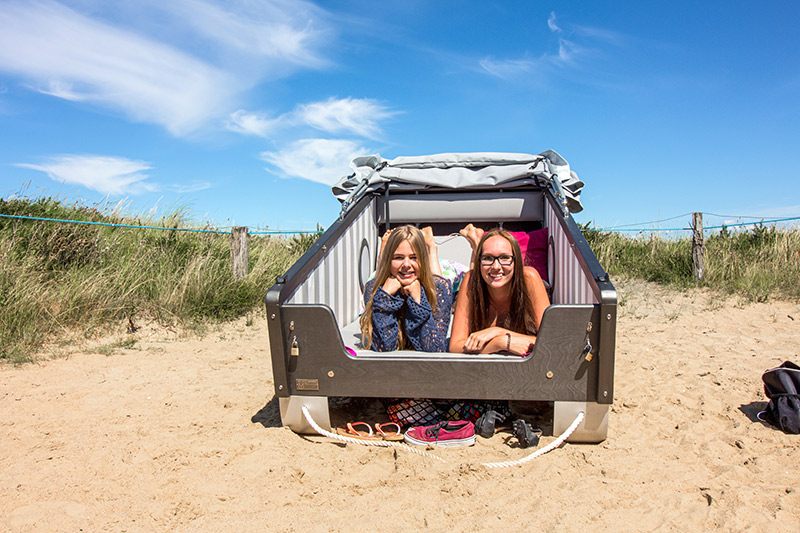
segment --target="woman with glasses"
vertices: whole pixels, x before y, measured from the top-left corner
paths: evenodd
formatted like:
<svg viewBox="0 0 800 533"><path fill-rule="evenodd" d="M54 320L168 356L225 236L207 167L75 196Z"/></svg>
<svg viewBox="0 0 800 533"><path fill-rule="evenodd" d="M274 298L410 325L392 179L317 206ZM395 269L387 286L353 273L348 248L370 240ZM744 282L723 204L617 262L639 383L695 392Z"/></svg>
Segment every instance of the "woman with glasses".
<svg viewBox="0 0 800 533"><path fill-rule="evenodd" d="M524 266L519 245L512 235L501 229L494 229L482 234L465 229L462 233L475 245L471 270L466 274L457 297L449 348L451 352L464 353L506 353L523 356L532 350L544 311L550 304L545 287L536 269Z"/></svg>

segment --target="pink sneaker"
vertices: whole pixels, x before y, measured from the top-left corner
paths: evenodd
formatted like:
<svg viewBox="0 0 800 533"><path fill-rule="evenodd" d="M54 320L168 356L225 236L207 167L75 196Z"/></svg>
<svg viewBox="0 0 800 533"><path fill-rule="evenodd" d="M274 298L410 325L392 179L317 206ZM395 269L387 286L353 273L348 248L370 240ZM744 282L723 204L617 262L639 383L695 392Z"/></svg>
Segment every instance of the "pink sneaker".
<svg viewBox="0 0 800 533"><path fill-rule="evenodd" d="M470 446L475 444L476 440L474 424L468 421L461 421L449 422L445 421L433 425L409 428L406 432L404 438L406 443L420 446L431 445L443 447L457 447Z"/></svg>

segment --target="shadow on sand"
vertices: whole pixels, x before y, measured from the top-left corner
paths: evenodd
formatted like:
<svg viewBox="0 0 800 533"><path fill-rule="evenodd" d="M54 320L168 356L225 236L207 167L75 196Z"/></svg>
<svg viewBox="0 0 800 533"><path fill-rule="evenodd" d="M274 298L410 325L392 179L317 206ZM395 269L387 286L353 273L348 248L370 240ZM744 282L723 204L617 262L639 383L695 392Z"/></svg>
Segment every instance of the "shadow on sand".
<svg viewBox="0 0 800 533"><path fill-rule="evenodd" d="M274 396L268 403L250 418L252 423L258 423L267 428L274 428L282 426L280 414L279 403L278 397Z"/></svg>

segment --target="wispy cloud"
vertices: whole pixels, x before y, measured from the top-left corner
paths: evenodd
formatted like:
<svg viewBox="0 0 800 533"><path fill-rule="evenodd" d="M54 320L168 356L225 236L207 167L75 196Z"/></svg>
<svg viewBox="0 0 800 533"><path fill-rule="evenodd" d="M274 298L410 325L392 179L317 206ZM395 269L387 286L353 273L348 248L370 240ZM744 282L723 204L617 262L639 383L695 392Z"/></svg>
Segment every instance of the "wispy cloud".
<svg viewBox="0 0 800 533"><path fill-rule="evenodd" d="M558 25L556 21L556 16L555 12L551 12L548 18L547 24L550 30L554 32L561 32L561 28Z"/></svg>
<svg viewBox="0 0 800 533"><path fill-rule="evenodd" d="M136 3L137 16L126 16L130 6L109 7L103 4L92 5L91 14L80 12L77 7L86 7L86 2L75 2L75 10L50 0L4 2L0 14L0 70L18 76L22 82L45 94L72 101L84 102L116 110L136 121L160 124L175 135L183 135L198 129L211 120L228 114L239 95L260 81L285 75L298 68L319 68L327 63L318 50L326 32L323 10L302 1L273 0L237 4L238 10L228 10L206 0L141 1Z"/></svg>
<svg viewBox="0 0 800 533"><path fill-rule="evenodd" d="M237 110L231 114L226 124L227 128L231 131L247 135L252 135L267 138L279 129L285 121L281 118L273 118L263 113L258 113L248 112L244 110Z"/></svg>
<svg viewBox="0 0 800 533"><path fill-rule="evenodd" d="M44 172L53 180L66 183L79 185L108 195L137 194L158 190L158 185L146 182L150 177L145 171L152 169L149 163L118 157L94 155L73 155L66 154L51 157L38 164L20 163L15 166Z"/></svg>
<svg viewBox="0 0 800 533"><path fill-rule="evenodd" d="M489 57L479 60L479 64L484 71L492 75L502 79L507 79L530 72L536 68L538 62L531 59L511 59L499 60Z"/></svg>
<svg viewBox="0 0 800 533"><path fill-rule="evenodd" d="M276 152L265 152L261 154L262 159L279 169L285 177L298 177L328 185L332 185L349 172L348 164L355 157L370 152L357 142L346 140L312 139L304 139L292 143L287 149Z"/></svg>
<svg viewBox="0 0 800 533"><path fill-rule="evenodd" d="M238 110L230 115L227 126L231 131L268 138L282 130L309 126L317 130L332 134L347 134L369 139L378 139L381 134L381 123L399 113L390 109L371 99L345 98L341 99L331 98L325 101L299 105L292 111L274 118L267 114Z"/></svg>
<svg viewBox="0 0 800 533"><path fill-rule="evenodd" d="M501 58L487 57L480 59L478 63L482 72L503 79L511 79L526 76L530 73L535 72L542 74L555 67L560 68L579 66L581 60L593 54L592 50L598 41L609 43L618 44L620 40L616 34L610 31L584 26L568 26L566 30L559 24L555 12L551 12L547 20L547 27L554 36L557 52L546 52L532 58L527 51L522 58Z"/></svg>
<svg viewBox="0 0 800 533"><path fill-rule="evenodd" d="M317 129L330 133L348 133L371 139L377 139L381 133L380 123L398 113L395 111L391 111L373 100L349 98L339 99L332 98L324 102L320 102L299 106L298 113L299 117L306 123Z"/></svg>

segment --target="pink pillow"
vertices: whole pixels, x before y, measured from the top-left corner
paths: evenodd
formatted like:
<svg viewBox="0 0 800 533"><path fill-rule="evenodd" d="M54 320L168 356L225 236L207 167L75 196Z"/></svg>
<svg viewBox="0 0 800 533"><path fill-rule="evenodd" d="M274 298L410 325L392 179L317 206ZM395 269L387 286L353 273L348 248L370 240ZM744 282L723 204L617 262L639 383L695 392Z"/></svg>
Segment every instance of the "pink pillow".
<svg viewBox="0 0 800 533"><path fill-rule="evenodd" d="M541 229L528 232L509 232L518 242L520 246L524 265L536 268L543 280L548 281L547 264L547 249L548 231L546 227Z"/></svg>

